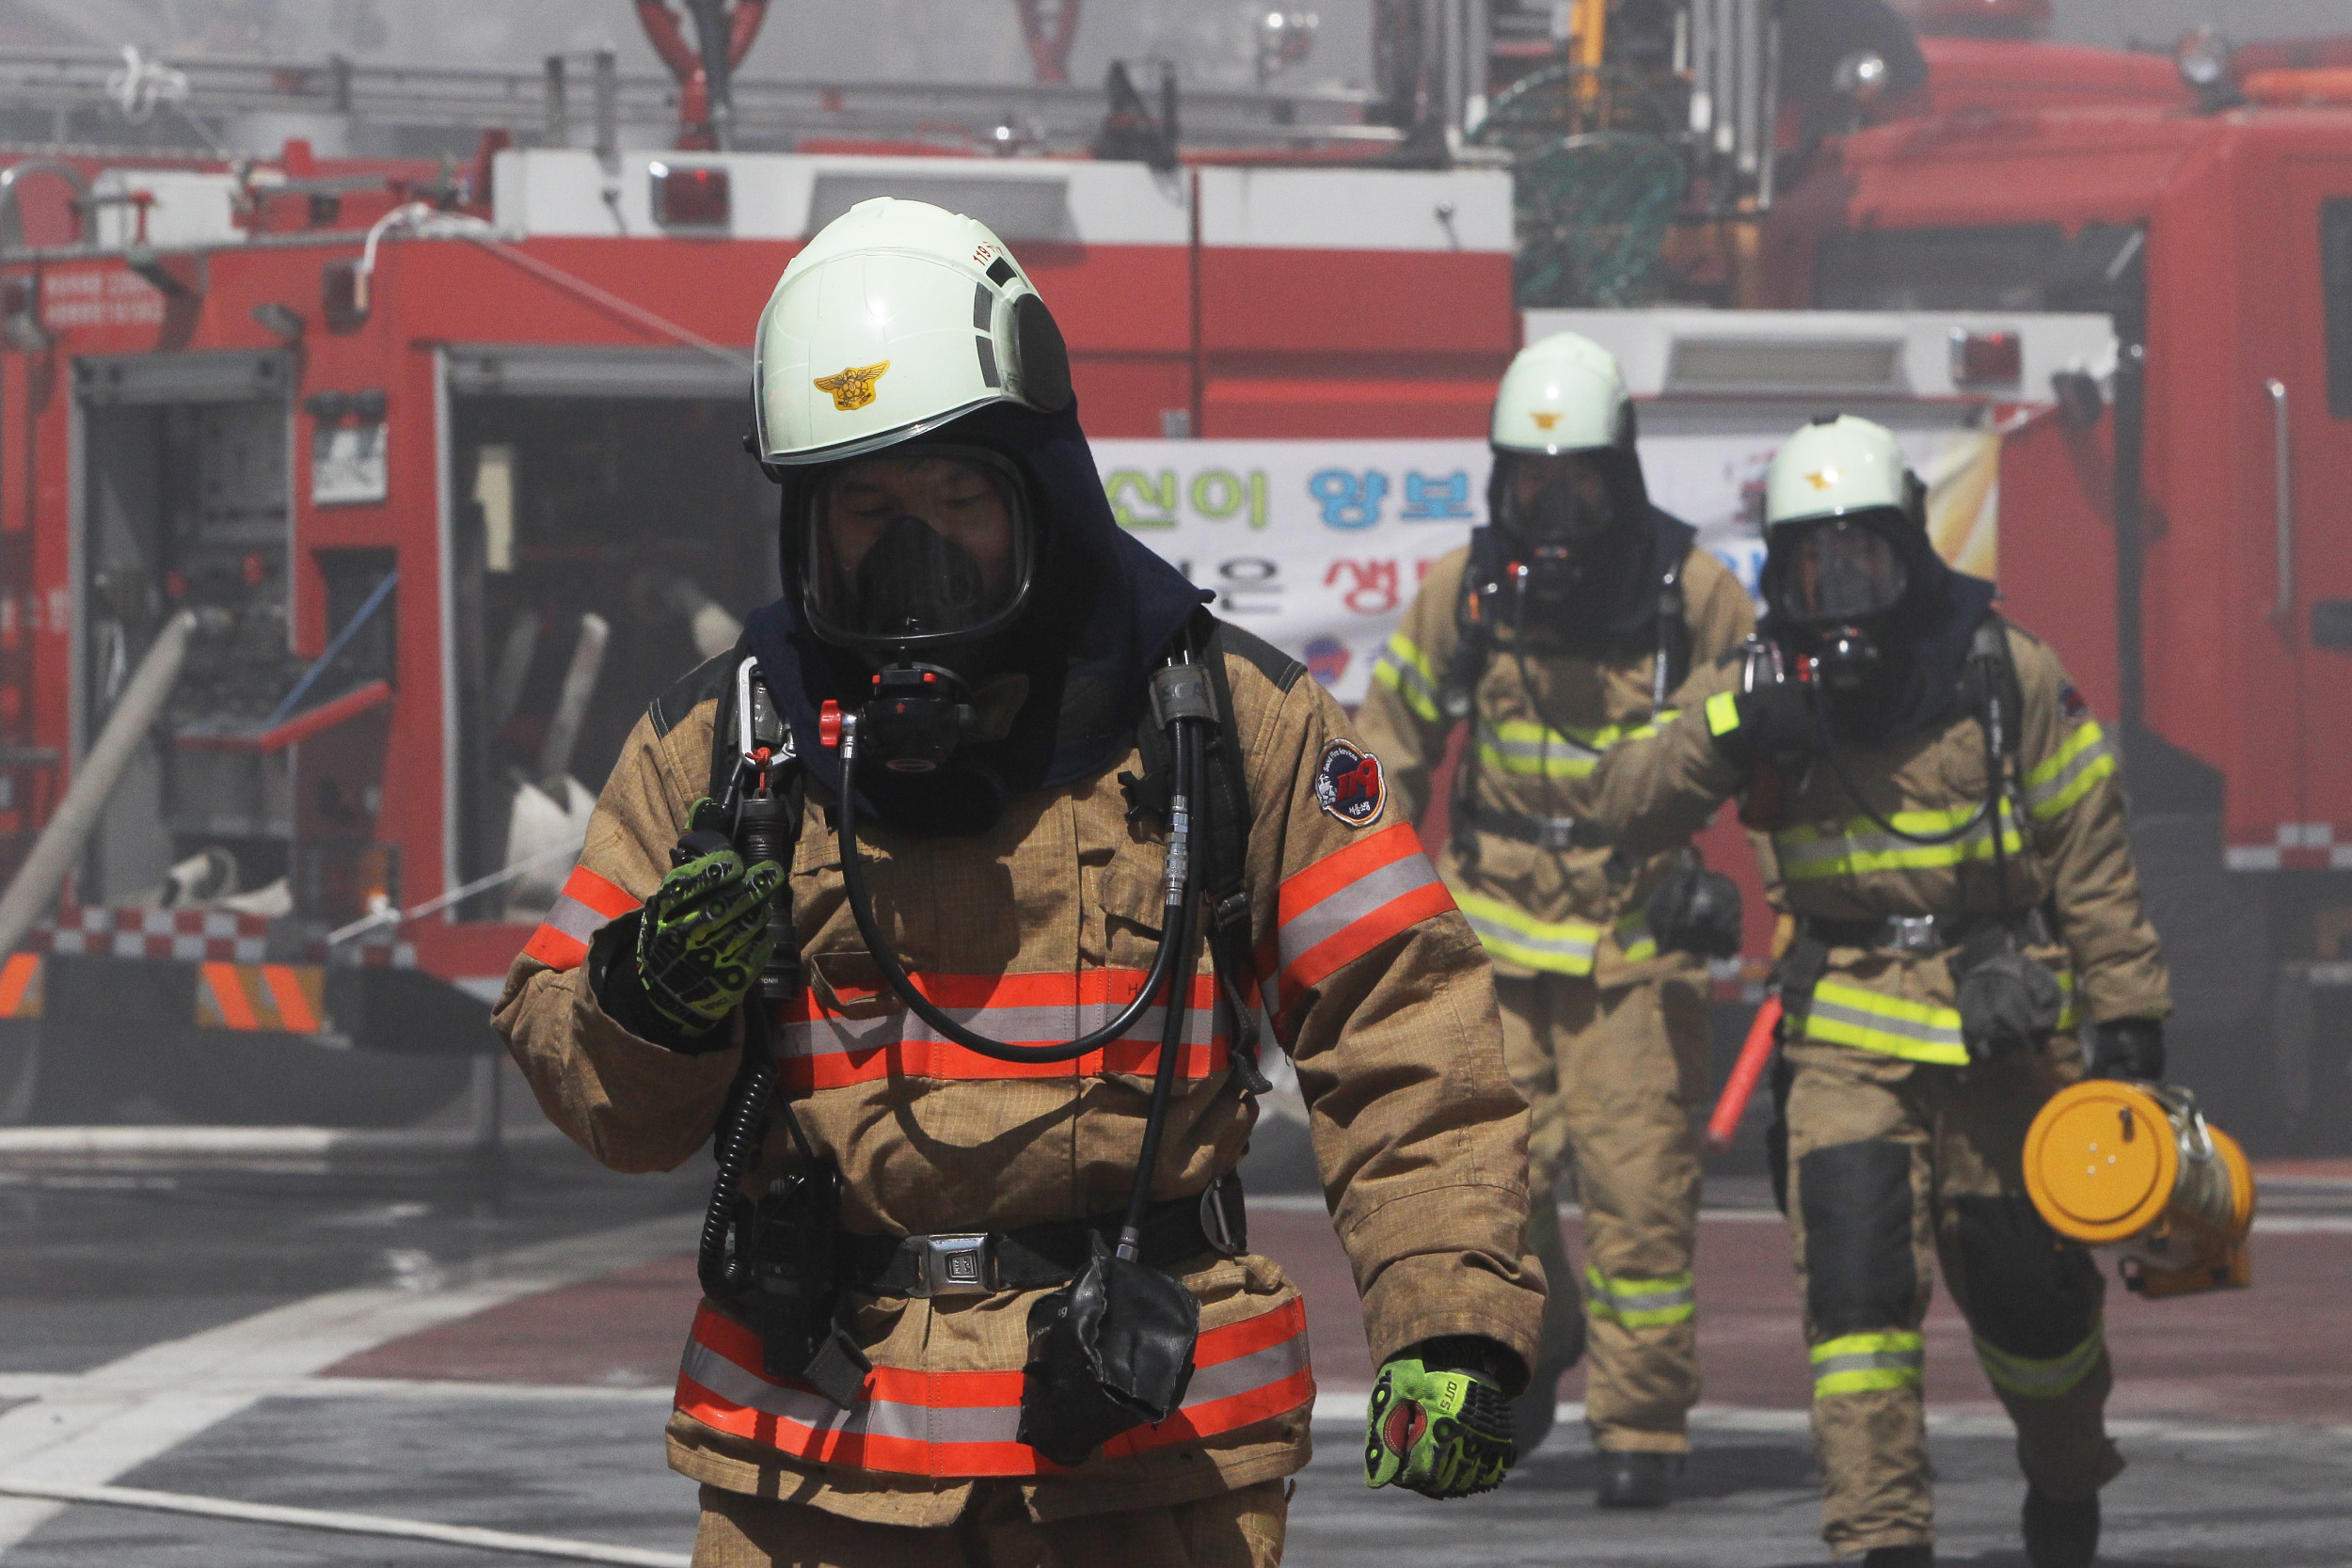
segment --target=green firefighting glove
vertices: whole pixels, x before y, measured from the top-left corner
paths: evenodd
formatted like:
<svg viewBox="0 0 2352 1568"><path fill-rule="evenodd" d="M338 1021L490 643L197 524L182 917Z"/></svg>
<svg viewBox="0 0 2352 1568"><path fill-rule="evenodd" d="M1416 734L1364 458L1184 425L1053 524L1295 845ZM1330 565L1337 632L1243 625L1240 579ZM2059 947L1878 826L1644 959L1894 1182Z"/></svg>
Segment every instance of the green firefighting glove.
<svg viewBox="0 0 2352 1568"><path fill-rule="evenodd" d="M1421 1359L1401 1356L1383 1365L1371 1398L1365 1459L1367 1486L1400 1485L1432 1498L1448 1499L1490 1490L1499 1484L1516 1458L1508 1401L1498 1384L1478 1372L1430 1370Z"/></svg>
<svg viewBox="0 0 2352 1568"><path fill-rule="evenodd" d="M636 977L647 1006L680 1037L691 1041L708 1034L739 1006L768 962L772 946L767 924L771 900L786 876L782 867L767 860L747 868L733 847L713 847L676 866L668 874L639 914L635 948Z"/></svg>

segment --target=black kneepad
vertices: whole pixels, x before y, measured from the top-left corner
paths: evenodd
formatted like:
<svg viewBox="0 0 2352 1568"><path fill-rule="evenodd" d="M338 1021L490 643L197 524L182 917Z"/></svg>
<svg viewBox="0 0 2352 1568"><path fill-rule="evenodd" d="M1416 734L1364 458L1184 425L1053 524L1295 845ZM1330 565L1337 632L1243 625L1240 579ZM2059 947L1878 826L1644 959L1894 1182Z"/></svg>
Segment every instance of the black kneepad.
<svg viewBox="0 0 2352 1568"><path fill-rule="evenodd" d="M1819 1335L1832 1337L1867 1330L1909 1327L1921 1296L1913 1247L1914 1203L1909 1146L1887 1140L1865 1140L1812 1150L1797 1163L1798 1186L1804 1226L1808 1307Z"/></svg>
<svg viewBox="0 0 2352 1568"><path fill-rule="evenodd" d="M2042 1359L2058 1356L2081 1344L2090 1333L2099 1300L2099 1283L2094 1266L2080 1248L2064 1244L2025 1196L1979 1196L1956 1201L1955 1243L1962 1276L1953 1282L1955 1296L1977 1334L1998 1350L2016 1356Z"/></svg>

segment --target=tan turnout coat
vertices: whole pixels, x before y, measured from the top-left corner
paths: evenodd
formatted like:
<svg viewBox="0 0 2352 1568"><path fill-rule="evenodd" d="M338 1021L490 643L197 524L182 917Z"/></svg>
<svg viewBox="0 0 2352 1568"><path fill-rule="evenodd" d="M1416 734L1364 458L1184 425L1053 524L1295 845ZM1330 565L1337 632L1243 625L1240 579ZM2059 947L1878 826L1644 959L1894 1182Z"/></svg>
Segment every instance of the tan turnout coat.
<svg viewBox="0 0 2352 1568"><path fill-rule="evenodd" d="M1647 652L1600 659L1514 651L1506 629L1478 681L1471 732L1459 766L1471 771L1471 805L1525 818L1595 816L1594 774L1602 752L1628 736L1649 734L1666 715L1655 710L1656 656ZM1652 853L1647 863L1628 866L1606 847L1556 850L1482 830L1467 857L1451 842L1440 847L1438 865L1502 974L1547 972L1590 976L1607 988L1696 966L1671 954L1661 959L1637 911L1669 863ZM1417 821L1454 724L1439 710L1436 697L1461 640L1455 614L1470 554L1464 546L1439 560L1381 656L1359 721L1365 738L1388 765L1395 807ZM1755 615L1745 592L1708 550L1693 546L1680 574L1693 669L1703 668L1751 633Z"/></svg>
<svg viewBox="0 0 2352 1568"><path fill-rule="evenodd" d="M2021 785L2000 824L2010 911L2043 906L2055 918L2055 944L2029 950L2056 972L2068 1003L2060 1030L2129 1017L2161 1018L2170 1009L2167 975L2155 935L2144 915L2126 830L2126 802L2113 750L2053 652L2030 633L2003 623L2024 701L2015 765ZM1826 761L1815 764L1788 799L1787 823L1772 833L1783 898L1791 913L1844 921L1899 916L1987 914L2001 907L1990 820L1950 844L1921 845L1895 837L1869 821ZM1698 671L1676 699L1677 720L1612 749L1595 772L1595 809L1631 847L1677 844L1743 783L1710 736L1735 722L1731 701L1742 666L1736 656ZM1939 1066L1965 1065L1947 955L1835 946L1804 1026L1804 1037ZM1835 756L1870 808L1907 832L1930 836L1960 828L1986 797L1984 731L1972 707L1933 731L1871 746L1839 742Z"/></svg>
<svg viewBox="0 0 2352 1568"><path fill-rule="evenodd" d="M1532 1362L1544 1293L1539 1266L1523 1255L1525 1110L1505 1071L1490 976L1480 949L1394 803L1359 826L1328 808L1327 751L1347 733L1343 712L1297 665L1229 627L1226 655L1253 812L1247 870L1263 988L1298 1073L1333 1220L1353 1267L1375 1360L1436 1335L1484 1335ZM847 1416L807 1388L764 1376L751 1332L706 1300L692 1327L669 1433L672 1466L706 1483L895 1525L946 1526L980 1478L1015 1480L1041 1519L1180 1502L1295 1472L1307 1463L1313 1387L1297 1291L1269 1258L1198 1258L1181 1275L1203 1305L1197 1373L1175 1418L1118 1438L1076 1471L1059 1471L1014 1438L1029 1309L1041 1292L854 1300L854 1332L877 1369ZM1009 1067L937 1039L890 996L858 938L845 898L829 796L813 784L788 885L811 989L780 1017L781 1084L818 1151L840 1164L848 1229L887 1235L1017 1227L1122 1209L1138 1148L1161 1026L1156 1009L1125 1039L1072 1065ZM1158 824L1130 822L1117 774L1139 768L1133 752L1090 779L1014 798L993 829L974 838L916 838L878 826L860 834L881 922L928 995L993 1037L1050 1044L1103 1023L1137 989L1158 936L1165 840ZM601 1010L582 964L593 931L653 892L708 775L720 663L700 670L639 724L600 798L573 881L512 972L494 1019L548 1116L605 1164L626 1172L674 1168L704 1149L721 1112L739 1052L684 1055L630 1035ZM1151 1190L1161 1200L1196 1193L1241 1160L1257 1111L1229 1072L1203 954L1171 1118ZM757 1192L793 1159L780 1120L747 1187Z"/></svg>

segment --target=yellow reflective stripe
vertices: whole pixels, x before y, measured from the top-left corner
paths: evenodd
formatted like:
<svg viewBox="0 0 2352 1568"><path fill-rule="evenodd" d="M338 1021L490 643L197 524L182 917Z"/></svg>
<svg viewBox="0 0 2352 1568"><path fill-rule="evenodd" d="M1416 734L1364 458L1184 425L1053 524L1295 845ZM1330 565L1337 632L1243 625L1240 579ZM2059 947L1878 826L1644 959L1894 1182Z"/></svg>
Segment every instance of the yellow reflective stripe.
<svg viewBox="0 0 2352 1568"><path fill-rule="evenodd" d="M1924 1352L1923 1336L1916 1332L1888 1332L1848 1335L1826 1340L1810 1348L1816 1400L1850 1393L1919 1386L1922 1381Z"/></svg>
<svg viewBox="0 0 2352 1568"><path fill-rule="evenodd" d="M1577 747L1564 736L1543 731L1539 725L1525 726L1541 736L1549 734L1549 740L1513 739L1482 723L1476 736L1480 762L1512 774L1550 779L1581 779L1590 776L1598 760L1597 753Z"/></svg>
<svg viewBox="0 0 2352 1568"><path fill-rule="evenodd" d="M1974 1337L1975 1350L1990 1380L2006 1392L2028 1398L2058 1398L2072 1390L2094 1370L2105 1350L2103 1330L2095 1326L2090 1336L2072 1349L2054 1358L2033 1358L2003 1352L1979 1336Z"/></svg>
<svg viewBox="0 0 2352 1568"><path fill-rule="evenodd" d="M1645 913L1637 911L1619 920L1614 928L1623 958L1629 963L1645 963L1658 956L1658 945L1646 924Z"/></svg>
<svg viewBox="0 0 2352 1568"><path fill-rule="evenodd" d="M1509 772L1525 776L1580 779L1589 776L1605 750L1626 741L1646 738L1657 734L1660 726L1679 717L1676 710L1667 710L1632 724L1555 730L1536 721L1481 721L1476 736L1480 761Z"/></svg>
<svg viewBox="0 0 2352 1568"><path fill-rule="evenodd" d="M2075 978L2071 969L2061 969L2057 974L2061 999L2061 1009L2054 1030L2059 1033L2068 1033L2079 1026L2080 1019Z"/></svg>
<svg viewBox="0 0 2352 1568"><path fill-rule="evenodd" d="M2062 745L2042 763L2026 773L2025 784L2029 791L2053 780L2078 756L2090 748L2104 743L2103 732L2095 721L2086 721L2076 727Z"/></svg>
<svg viewBox="0 0 2352 1568"><path fill-rule="evenodd" d="M2026 775L2025 794L2030 815L2037 820L2046 820L2066 811L2101 781L2118 772L2117 759L2095 721L2083 721L2058 752Z"/></svg>
<svg viewBox="0 0 2352 1568"><path fill-rule="evenodd" d="M1629 1328L1663 1326L1695 1320L1695 1292L1693 1276L1688 1272L1661 1278L1607 1277L1589 1262L1584 1269L1588 1312L1594 1319Z"/></svg>
<svg viewBox="0 0 2352 1568"><path fill-rule="evenodd" d="M1430 660L1402 631L1393 633L1371 671L1373 680L1395 692L1419 718L1433 723L1441 717L1435 699L1438 683Z"/></svg>
<svg viewBox="0 0 2352 1568"><path fill-rule="evenodd" d="M1735 693L1727 690L1711 695L1707 701L1704 708L1710 735L1719 736L1736 730L1740 722Z"/></svg>
<svg viewBox="0 0 2352 1568"><path fill-rule="evenodd" d="M1968 1060L1957 1009L1915 1002L1826 978L1815 987L1805 1023L1805 1037L1875 1052L1930 1065L1964 1066Z"/></svg>
<svg viewBox="0 0 2352 1568"><path fill-rule="evenodd" d="M1920 844L1880 831L1868 817L1856 817L1835 829L1797 827L1774 832L1773 841L1784 879L1791 881L1864 875L1883 871L1937 868L1993 858L1994 843L1989 820L1963 836L1945 844ZM1902 832L1926 835L1953 832L1976 814L1975 806L1963 809L1900 812L1887 819ZM2023 854L2025 844L2015 814L2005 799L2001 806L2002 847L2007 853Z"/></svg>
<svg viewBox="0 0 2352 1568"><path fill-rule="evenodd" d="M1500 900L1456 889L1455 901L1492 957L1523 967L1580 976L1592 974L1603 927L1580 919L1555 923L1542 922Z"/></svg>

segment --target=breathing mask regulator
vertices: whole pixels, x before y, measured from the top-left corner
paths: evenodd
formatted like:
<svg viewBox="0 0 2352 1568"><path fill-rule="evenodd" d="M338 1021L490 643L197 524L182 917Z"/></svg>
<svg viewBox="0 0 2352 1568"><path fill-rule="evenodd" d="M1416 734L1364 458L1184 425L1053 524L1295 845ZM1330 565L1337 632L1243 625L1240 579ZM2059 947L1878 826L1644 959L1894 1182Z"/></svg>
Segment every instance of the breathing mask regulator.
<svg viewBox="0 0 2352 1568"><path fill-rule="evenodd" d="M811 629L820 638L853 654L873 669L868 698L858 713L866 754L893 772L920 775L941 768L960 745L987 737L988 729L965 673L986 670L989 643L1009 629L1026 607L1041 546L1032 489L1012 461L984 448L914 441L880 454L829 467L798 489L798 515L789 520L793 572Z"/></svg>
<svg viewBox="0 0 2352 1568"><path fill-rule="evenodd" d="M787 573L811 632L873 671L864 702L823 705L819 741L839 751L841 804L834 816L848 903L863 941L896 998L945 1039L995 1061L1069 1063L1128 1037L1159 1006L1161 1048L1130 1199L1115 1245L1099 1238L1078 1276L1034 1307L1019 1436L1053 1460L1073 1465L1118 1432L1167 1418L1181 1403L1192 1371L1200 1303L1181 1283L1140 1260L1150 1189L1181 1057L1202 931L1209 748L1219 712L1198 648L1181 642L1152 676L1150 701L1174 758L1161 942L1137 993L1104 1025L1059 1045L995 1041L946 1014L917 989L878 919L856 836L860 769L873 764L901 775L935 772L961 747L1001 733L988 674L993 648L1026 612L1047 545L1041 499L1022 467L995 450L956 441L955 420L1001 402L1053 414L1073 404L1067 351L1049 311L1017 261L985 225L920 202L879 198L860 203L821 231L788 266L761 321L755 375L755 452L771 475L787 480Z"/></svg>

